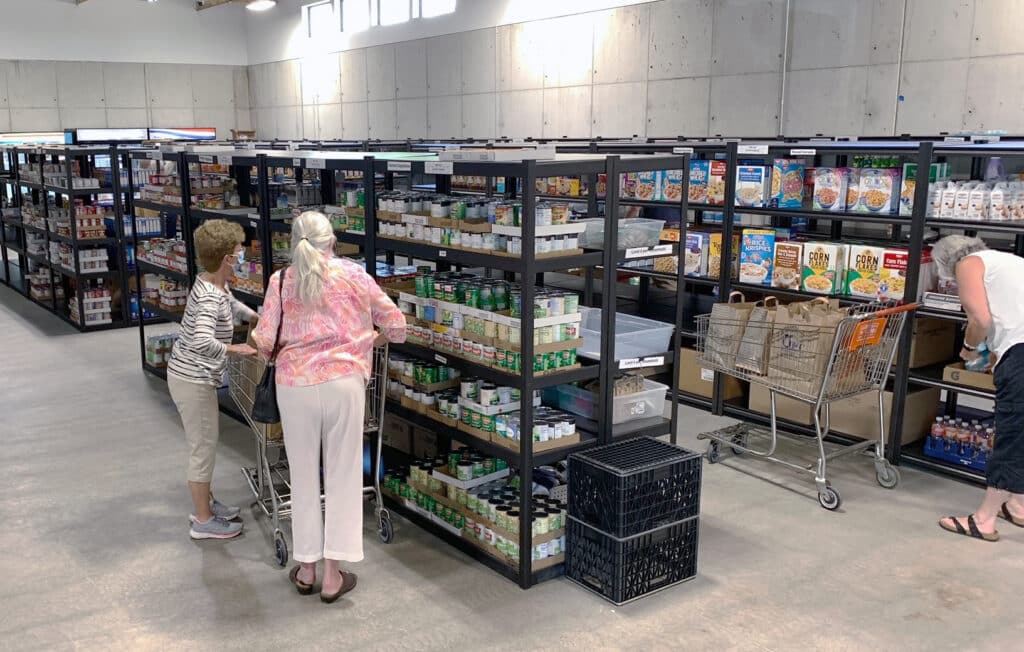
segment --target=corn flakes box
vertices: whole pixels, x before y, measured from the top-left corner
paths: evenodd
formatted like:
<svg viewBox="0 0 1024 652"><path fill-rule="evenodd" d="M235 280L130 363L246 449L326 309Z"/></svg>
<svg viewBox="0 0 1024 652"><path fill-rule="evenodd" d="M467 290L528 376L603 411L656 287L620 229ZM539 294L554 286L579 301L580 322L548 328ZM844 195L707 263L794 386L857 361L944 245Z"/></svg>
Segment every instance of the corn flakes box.
<svg viewBox="0 0 1024 652"><path fill-rule="evenodd" d="M739 278L739 282L771 286L776 234L773 229L744 229L742 233Z"/></svg>
<svg viewBox="0 0 1024 652"><path fill-rule="evenodd" d="M863 168L860 173L858 212L885 214L891 214L895 212L899 203L900 171L894 168Z"/></svg>
<svg viewBox="0 0 1024 652"><path fill-rule="evenodd" d="M841 292L843 285L847 251L845 244L814 242L805 244L803 253L802 288L806 292L825 295L835 295Z"/></svg>
<svg viewBox="0 0 1024 652"><path fill-rule="evenodd" d="M770 206L780 208L802 208L804 199L804 181L806 166L802 160L786 159L775 159L773 163L770 194Z"/></svg>
<svg viewBox="0 0 1024 652"><path fill-rule="evenodd" d="M845 293L852 296L874 299L879 296L882 265L885 250L881 247L864 245L850 245L846 275Z"/></svg>

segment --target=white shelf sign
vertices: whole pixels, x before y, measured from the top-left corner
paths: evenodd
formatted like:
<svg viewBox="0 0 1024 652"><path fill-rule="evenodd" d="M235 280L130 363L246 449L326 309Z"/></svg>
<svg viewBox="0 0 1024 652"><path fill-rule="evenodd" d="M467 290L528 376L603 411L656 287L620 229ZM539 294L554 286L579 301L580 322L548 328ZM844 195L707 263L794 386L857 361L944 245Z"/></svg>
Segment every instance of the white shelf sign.
<svg viewBox="0 0 1024 652"><path fill-rule="evenodd" d="M200 155L198 158L200 164L214 164L214 157L211 155Z"/></svg>
<svg viewBox="0 0 1024 652"><path fill-rule="evenodd" d="M159 161L163 160L162 152L158 152L154 151L155 152L147 152L147 158L151 160L155 160Z"/></svg>
<svg viewBox="0 0 1024 652"><path fill-rule="evenodd" d="M628 259L649 256L666 255L670 255L672 252L673 245L669 244L664 244L651 247L643 247L626 249L624 257Z"/></svg>
<svg viewBox="0 0 1024 652"><path fill-rule="evenodd" d="M811 157L816 155L816 149L790 149L790 155L794 157Z"/></svg>
<svg viewBox="0 0 1024 652"><path fill-rule="evenodd" d="M411 171L411 161L389 161L387 165L387 171L392 172L406 172Z"/></svg>
<svg viewBox="0 0 1024 652"><path fill-rule="evenodd" d="M446 258L448 251L443 249L438 251L438 256L441 258Z"/></svg>
<svg viewBox="0 0 1024 652"><path fill-rule="evenodd" d="M692 147L673 147L673 154L694 154L694 148Z"/></svg>
<svg viewBox="0 0 1024 652"><path fill-rule="evenodd" d="M439 354L435 354L434 359L439 363L447 365L448 361L446 357Z"/></svg>
<svg viewBox="0 0 1024 652"><path fill-rule="evenodd" d="M424 163L424 168L425 174L446 175L453 175L453 162L449 161L428 161Z"/></svg>
<svg viewBox="0 0 1024 652"><path fill-rule="evenodd" d="M764 155L768 153L768 144L750 145L739 144L737 150L737 154L756 155Z"/></svg>
<svg viewBox="0 0 1024 652"><path fill-rule="evenodd" d="M664 356L652 356L654 357L624 359L620 361L619 368L621 370L645 368L662 366L665 362Z"/></svg>
<svg viewBox="0 0 1024 652"><path fill-rule="evenodd" d="M302 163L302 159L300 158L293 158L293 167L297 167L295 168L301 167Z"/></svg>
<svg viewBox="0 0 1024 652"><path fill-rule="evenodd" d="M326 159L312 158L307 160L307 169L319 169L321 170L326 169Z"/></svg>
<svg viewBox="0 0 1024 652"><path fill-rule="evenodd" d="M707 382L714 382L714 371L710 369L705 368L701 368L700 375L702 381Z"/></svg>

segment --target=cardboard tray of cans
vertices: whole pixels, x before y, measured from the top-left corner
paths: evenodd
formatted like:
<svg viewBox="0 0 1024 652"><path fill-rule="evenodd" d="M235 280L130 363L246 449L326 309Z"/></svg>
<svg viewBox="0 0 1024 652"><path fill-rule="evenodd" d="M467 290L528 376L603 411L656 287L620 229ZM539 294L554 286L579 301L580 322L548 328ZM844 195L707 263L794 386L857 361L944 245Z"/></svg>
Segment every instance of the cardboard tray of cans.
<svg viewBox="0 0 1024 652"><path fill-rule="evenodd" d="M458 429L459 420L447 417L442 415L437 411L428 409L425 414L428 417L448 427Z"/></svg>
<svg viewBox="0 0 1024 652"><path fill-rule="evenodd" d="M521 408L521 402L519 401L504 404L492 405L484 405L476 402L471 399L460 396L458 400L459 405L484 415L492 416L514 412L518 412ZM541 397L536 396L533 402L533 406L541 406Z"/></svg>
<svg viewBox="0 0 1024 652"><path fill-rule="evenodd" d="M581 439L579 432L576 432L571 435L567 435L556 439L552 439L545 442L533 441L533 453L549 451L571 446L580 443ZM516 451L520 451L520 440L502 437L494 433L489 433L491 442L511 450Z"/></svg>
<svg viewBox="0 0 1024 652"><path fill-rule="evenodd" d="M495 364L487 364L484 360L468 357L447 349L442 348L437 350L447 356L451 356L459 359L494 368L500 370L506 369ZM534 370L534 376L540 376L558 373L582 367L578 362L570 365L564 365L557 368L544 370ZM428 340L417 338L409 335L408 340L413 343L429 347L434 345ZM536 354L544 354L539 352Z"/></svg>
<svg viewBox="0 0 1024 652"><path fill-rule="evenodd" d="M429 393L434 393L459 387L460 379L457 378L430 384L425 384L421 382L415 381L411 376L400 375L395 378L399 380L406 386L412 387L418 391Z"/></svg>
<svg viewBox="0 0 1024 652"><path fill-rule="evenodd" d="M510 470L506 468L487 475L472 479L467 481L461 481L445 473L441 472L436 469L432 471L432 476L442 482L453 486L459 489L463 489L468 490L509 476ZM450 501L453 506L458 509L464 509L464 507L460 508L454 501ZM420 489L419 484L416 489ZM445 498L446 502L449 499Z"/></svg>
<svg viewBox="0 0 1024 652"><path fill-rule="evenodd" d="M491 441L494 435L494 433L478 428L460 421L459 421L456 427L460 432L464 432L484 441Z"/></svg>

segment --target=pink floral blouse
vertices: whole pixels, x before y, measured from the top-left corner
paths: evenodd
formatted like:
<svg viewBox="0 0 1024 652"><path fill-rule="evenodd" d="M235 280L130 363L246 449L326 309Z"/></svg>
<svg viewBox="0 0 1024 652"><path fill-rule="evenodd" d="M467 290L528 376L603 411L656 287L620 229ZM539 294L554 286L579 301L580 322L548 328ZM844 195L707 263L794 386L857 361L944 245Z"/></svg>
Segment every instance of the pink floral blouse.
<svg viewBox="0 0 1024 652"><path fill-rule="evenodd" d="M404 315L361 266L347 259L331 257L328 263L328 272L321 305L307 308L298 297L294 270L286 274L283 289L284 318L277 361L276 381L279 386L309 386L331 381L346 375L359 374L368 381L372 368L371 357L376 325L390 342L403 342L406 336ZM273 275L268 286L262 314L253 336L260 354L268 359L272 351L276 332L281 315L281 298L279 290L279 271Z"/></svg>

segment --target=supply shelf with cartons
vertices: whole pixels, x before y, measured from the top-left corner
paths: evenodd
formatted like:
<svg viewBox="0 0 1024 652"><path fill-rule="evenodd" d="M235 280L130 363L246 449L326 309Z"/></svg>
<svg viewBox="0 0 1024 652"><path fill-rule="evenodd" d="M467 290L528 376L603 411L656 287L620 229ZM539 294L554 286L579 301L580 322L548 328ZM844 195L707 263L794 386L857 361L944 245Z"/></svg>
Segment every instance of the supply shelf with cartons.
<svg viewBox="0 0 1024 652"><path fill-rule="evenodd" d="M3 265L1 279L6 285L22 294L27 294L27 283L25 278L27 263L25 248L24 231L20 213L21 195L17 174L18 154L14 147L2 147L0 151L0 261Z"/></svg>
<svg viewBox="0 0 1024 652"><path fill-rule="evenodd" d="M376 171L388 174L386 189L393 183L392 173L435 176L435 188L445 192L451 188L451 175L504 179L505 188L514 188L519 180L522 188L519 225L489 224L485 215L483 220L399 211L387 195L379 196L373 221L377 229L375 244L378 255L387 252L416 261L431 261L434 272L482 269L486 278L498 272L504 280L521 282L521 316L509 323L521 333L531 333L552 317L535 317L532 306L548 272L573 268L615 267L628 253L618 247L618 228L605 228L600 245L592 249L577 247L561 255L545 252L538 256L534 246L498 250L498 236L530 243L545 237L541 232L559 228L536 223L537 195L534 182L539 176L608 174L612 179L620 172L686 168L687 156L608 157L601 155L557 155L550 159L462 161L393 155L374 157ZM442 440L455 440L503 460L518 470L520 487L531 487L534 467L555 462L574 451L628 437L674 434L678 405L673 399L669 418L636 419L613 425L613 395L615 375L639 362L616 358L614 275L602 278L601 335L598 361L578 360L578 365L539 371L529 362L516 371L447 350L442 342L457 331L426 318L410 320L410 330L418 339L392 347L392 351L414 359L454 367L464 374L519 390L525 399L539 390L577 381L599 380L598 412L593 420L576 419L576 430L582 437L558 448L538 444L532 434L536 408L531 400L522 400L518 409L522 437L517 441L432 418L409 404L390 398L386 404L389 412L440 435ZM389 495L388 502L396 510L526 588L561 573L561 563L535 571L530 555L520 554L518 564L497 558L452 530L424 520L419 512ZM399 298L409 311L415 305L428 315L428 309L482 318L491 314L450 302L407 294ZM521 360L534 361L536 351L545 346L526 335L518 346ZM524 519L519 532L519 551L531 550L533 529ZM679 342L678 329L673 330L673 344L658 355L673 369ZM494 236L480 239L492 246L464 246L461 234L476 236L476 230ZM581 306L593 300L594 275L588 275ZM617 212L618 190L612 188L607 199L610 215ZM524 491L519 498L519 512L530 513L530 494ZM439 232L459 232L458 245ZM655 255L651 250L633 256ZM676 286L681 299L683 284Z"/></svg>

